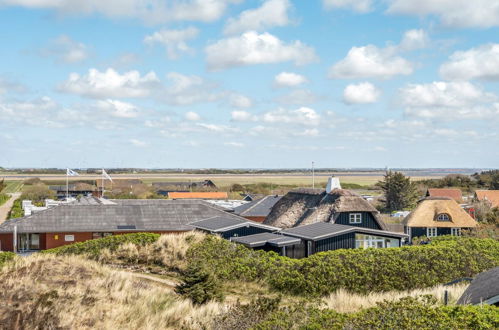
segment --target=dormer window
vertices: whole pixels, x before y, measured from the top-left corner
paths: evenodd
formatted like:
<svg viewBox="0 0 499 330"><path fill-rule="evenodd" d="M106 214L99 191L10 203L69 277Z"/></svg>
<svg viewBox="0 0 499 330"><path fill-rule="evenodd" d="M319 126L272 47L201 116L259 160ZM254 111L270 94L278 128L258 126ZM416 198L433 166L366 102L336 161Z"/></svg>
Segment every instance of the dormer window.
<svg viewBox="0 0 499 330"><path fill-rule="evenodd" d="M360 213L350 213L349 216L349 223L352 224L361 224L362 222L362 214Z"/></svg>
<svg viewBox="0 0 499 330"><path fill-rule="evenodd" d="M438 213L436 220L439 221L451 221L451 219L449 215L449 214L444 213L440 213L439 215Z"/></svg>

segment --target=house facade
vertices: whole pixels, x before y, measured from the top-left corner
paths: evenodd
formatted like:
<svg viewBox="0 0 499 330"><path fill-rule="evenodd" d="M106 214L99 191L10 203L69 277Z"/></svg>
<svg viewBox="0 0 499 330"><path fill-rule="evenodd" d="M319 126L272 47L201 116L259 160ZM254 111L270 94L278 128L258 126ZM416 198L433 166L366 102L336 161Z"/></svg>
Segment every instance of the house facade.
<svg viewBox="0 0 499 330"><path fill-rule="evenodd" d="M425 237L430 238L445 235L461 236L462 230L471 230L477 226L477 222L451 198L439 197L429 197L420 201L417 206L404 220L405 233L409 235L410 240L416 237Z"/></svg>
<svg viewBox="0 0 499 330"><path fill-rule="evenodd" d="M142 232L159 233L175 233L189 231L195 229L188 223L209 218L217 217L225 221L235 218L240 221L248 221L235 215L226 212L222 209L206 202L199 200L107 200L87 197L73 203L59 205L21 218L8 220L0 225L0 251L34 251L48 249L70 244L113 235Z"/></svg>

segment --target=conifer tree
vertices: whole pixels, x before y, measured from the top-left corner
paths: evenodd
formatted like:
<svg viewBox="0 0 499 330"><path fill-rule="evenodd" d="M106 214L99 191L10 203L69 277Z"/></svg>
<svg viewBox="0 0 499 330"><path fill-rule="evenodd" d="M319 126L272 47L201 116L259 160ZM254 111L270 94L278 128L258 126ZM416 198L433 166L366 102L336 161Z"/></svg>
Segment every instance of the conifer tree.
<svg viewBox="0 0 499 330"><path fill-rule="evenodd" d="M377 186L383 190L384 196L382 200L385 211L391 212L393 211L410 209L414 207L418 199L418 192L415 184L411 182L409 177L405 177L402 173L389 171L385 175L383 181L378 182Z"/></svg>
<svg viewBox="0 0 499 330"><path fill-rule="evenodd" d="M182 284L178 285L175 290L176 292L189 298L194 304L203 304L212 300L223 301L223 295L219 281L210 273L199 266L193 265L189 265L182 277Z"/></svg>

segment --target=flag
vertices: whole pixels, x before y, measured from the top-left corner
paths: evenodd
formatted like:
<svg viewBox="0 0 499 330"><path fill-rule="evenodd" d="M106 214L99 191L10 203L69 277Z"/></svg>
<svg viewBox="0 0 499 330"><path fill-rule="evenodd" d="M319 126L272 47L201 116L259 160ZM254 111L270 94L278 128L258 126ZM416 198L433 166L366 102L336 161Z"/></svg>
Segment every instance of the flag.
<svg viewBox="0 0 499 330"><path fill-rule="evenodd" d="M76 171L70 170L72 169L67 168L67 176L79 176L79 175Z"/></svg>
<svg viewBox="0 0 499 330"><path fill-rule="evenodd" d="M112 179L104 169L102 169L102 173L103 177L112 182L114 181Z"/></svg>

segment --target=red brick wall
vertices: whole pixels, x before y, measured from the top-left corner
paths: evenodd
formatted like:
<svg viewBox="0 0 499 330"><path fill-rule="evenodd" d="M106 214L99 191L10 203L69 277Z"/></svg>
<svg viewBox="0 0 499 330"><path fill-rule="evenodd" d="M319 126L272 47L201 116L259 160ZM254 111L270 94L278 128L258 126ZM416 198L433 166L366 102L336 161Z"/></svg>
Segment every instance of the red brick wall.
<svg viewBox="0 0 499 330"><path fill-rule="evenodd" d="M13 251L13 234L0 234L0 247L1 251Z"/></svg>
<svg viewBox="0 0 499 330"><path fill-rule="evenodd" d="M41 249L49 249L78 242L83 242L92 239L92 233L86 232L81 233L51 233L41 234L41 236L45 236L45 246L41 245ZM68 242L65 241L65 235L74 235L74 241ZM43 239L40 240L43 241Z"/></svg>

